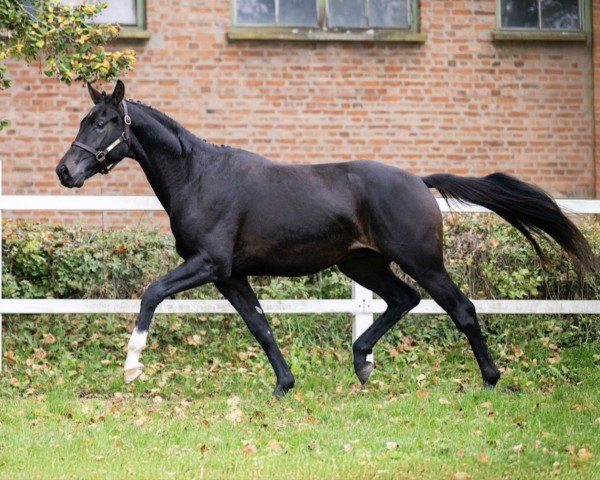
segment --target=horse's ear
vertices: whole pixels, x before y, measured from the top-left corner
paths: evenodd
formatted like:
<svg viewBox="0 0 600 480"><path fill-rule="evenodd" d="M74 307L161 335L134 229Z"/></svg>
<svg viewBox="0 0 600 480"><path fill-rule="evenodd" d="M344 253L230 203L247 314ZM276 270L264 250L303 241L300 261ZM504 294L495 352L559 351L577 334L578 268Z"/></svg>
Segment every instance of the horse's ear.
<svg viewBox="0 0 600 480"><path fill-rule="evenodd" d="M118 80L117 82L114 90L111 97L114 104L117 105L124 99L125 95L125 87L122 81Z"/></svg>
<svg viewBox="0 0 600 480"><path fill-rule="evenodd" d="M101 93L97 90L89 83L87 83L87 85L88 91L92 100L94 104L98 104L102 99L103 98Z"/></svg>

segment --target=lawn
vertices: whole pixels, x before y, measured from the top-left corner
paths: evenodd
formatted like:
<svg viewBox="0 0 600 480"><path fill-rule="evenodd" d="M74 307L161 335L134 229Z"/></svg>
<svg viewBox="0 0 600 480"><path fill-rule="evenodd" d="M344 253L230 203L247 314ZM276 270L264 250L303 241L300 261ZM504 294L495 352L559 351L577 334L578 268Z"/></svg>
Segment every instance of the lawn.
<svg viewBox="0 0 600 480"><path fill-rule="evenodd" d="M271 397L274 377L266 360L236 316L159 316L142 360L147 367L144 379L128 387L122 383L122 364L132 318L119 316L5 317L5 371L0 383L0 478L167 478L412 479L543 478L600 479L600 346L598 317L485 317L490 347L504 375L496 391L483 390L476 365L464 340L456 335L447 317L408 316L376 349L377 368L370 383L361 388L352 373L350 353L350 319L343 316L301 316L273 318L274 329L297 380L296 388L282 400Z"/></svg>

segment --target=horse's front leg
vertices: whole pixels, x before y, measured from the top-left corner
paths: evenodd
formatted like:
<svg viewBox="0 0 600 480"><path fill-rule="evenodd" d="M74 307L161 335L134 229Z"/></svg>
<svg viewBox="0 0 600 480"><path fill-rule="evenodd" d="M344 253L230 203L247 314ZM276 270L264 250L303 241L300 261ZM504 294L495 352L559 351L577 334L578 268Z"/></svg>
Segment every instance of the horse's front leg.
<svg viewBox="0 0 600 480"><path fill-rule="evenodd" d="M125 383L131 383L142 374L143 366L140 362L140 356L146 344L149 328L156 308L164 299L171 295L218 280L225 269L213 261L210 256L203 252L188 258L185 262L150 285L143 294L141 302L141 307L134 330L130 339L125 364Z"/></svg>
<svg viewBox="0 0 600 480"><path fill-rule="evenodd" d="M215 282L215 286L229 301L242 317L250 331L264 350L276 375L277 383L273 395L280 397L284 395L294 386L295 380L274 338L270 327L254 292L246 279L231 279Z"/></svg>

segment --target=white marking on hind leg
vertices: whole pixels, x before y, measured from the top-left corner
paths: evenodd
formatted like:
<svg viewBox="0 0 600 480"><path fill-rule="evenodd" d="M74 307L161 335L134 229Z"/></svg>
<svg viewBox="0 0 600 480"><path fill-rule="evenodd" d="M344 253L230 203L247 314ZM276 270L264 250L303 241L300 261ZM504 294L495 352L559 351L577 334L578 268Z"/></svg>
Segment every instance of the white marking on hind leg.
<svg viewBox="0 0 600 480"><path fill-rule="evenodd" d="M138 331L137 326L133 332L129 341L127 355L125 363L125 383L131 383L143 373L143 365L139 361L143 348L145 347L148 334L148 331Z"/></svg>

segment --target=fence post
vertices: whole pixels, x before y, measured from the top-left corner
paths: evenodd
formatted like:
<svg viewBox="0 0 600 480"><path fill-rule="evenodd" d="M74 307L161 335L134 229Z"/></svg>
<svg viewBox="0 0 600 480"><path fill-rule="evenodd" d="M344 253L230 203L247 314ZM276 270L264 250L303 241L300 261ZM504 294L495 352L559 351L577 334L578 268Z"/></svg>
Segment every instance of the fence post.
<svg viewBox="0 0 600 480"><path fill-rule="evenodd" d="M356 282L352 282L352 298L361 304L362 313L355 314L352 324L352 342L353 344L356 340L373 322L374 317L372 313L366 313L366 307L373 299L373 295L371 291L363 287ZM367 355L367 360L373 362L373 354Z"/></svg>

